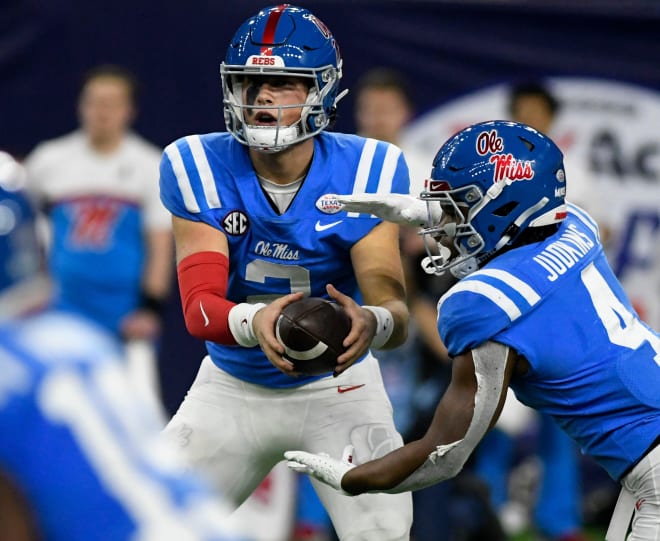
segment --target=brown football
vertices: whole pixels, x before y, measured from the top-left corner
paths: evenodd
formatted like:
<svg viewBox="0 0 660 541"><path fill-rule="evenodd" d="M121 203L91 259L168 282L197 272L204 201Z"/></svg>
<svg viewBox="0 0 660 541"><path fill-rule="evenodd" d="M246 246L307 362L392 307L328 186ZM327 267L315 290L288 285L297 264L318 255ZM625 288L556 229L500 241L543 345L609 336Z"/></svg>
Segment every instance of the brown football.
<svg viewBox="0 0 660 541"><path fill-rule="evenodd" d="M350 319L340 305L322 298L314 297L307 297L286 306L277 321L275 331L278 339L285 347L284 357L292 362L298 372L309 375L319 375L334 371L337 357L346 350L341 344L350 331L351 325Z"/></svg>

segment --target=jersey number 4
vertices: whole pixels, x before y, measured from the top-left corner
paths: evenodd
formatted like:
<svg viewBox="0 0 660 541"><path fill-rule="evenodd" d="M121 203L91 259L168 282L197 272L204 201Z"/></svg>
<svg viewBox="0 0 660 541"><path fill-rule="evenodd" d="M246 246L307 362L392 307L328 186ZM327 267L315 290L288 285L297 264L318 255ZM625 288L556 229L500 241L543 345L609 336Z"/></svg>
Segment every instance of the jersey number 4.
<svg viewBox="0 0 660 541"><path fill-rule="evenodd" d="M592 263L581 272L582 280L589 293L594 307L606 331L611 343L631 349L638 349L644 342L648 342L655 352L654 360L660 367L660 337L647 327L621 302L597 268Z"/></svg>

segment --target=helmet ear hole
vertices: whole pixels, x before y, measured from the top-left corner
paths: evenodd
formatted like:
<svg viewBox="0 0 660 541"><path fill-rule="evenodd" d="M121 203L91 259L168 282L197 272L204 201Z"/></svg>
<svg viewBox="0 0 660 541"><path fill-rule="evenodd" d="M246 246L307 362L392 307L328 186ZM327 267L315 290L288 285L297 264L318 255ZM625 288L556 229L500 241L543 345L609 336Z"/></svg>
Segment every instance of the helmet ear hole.
<svg viewBox="0 0 660 541"><path fill-rule="evenodd" d="M511 213L518 205L518 202L514 201L511 201L493 211L493 215L501 217L504 217Z"/></svg>
<svg viewBox="0 0 660 541"><path fill-rule="evenodd" d="M535 147L535 145L530 141L522 137L519 137L519 138L525 145L528 149L529 151L533 151Z"/></svg>

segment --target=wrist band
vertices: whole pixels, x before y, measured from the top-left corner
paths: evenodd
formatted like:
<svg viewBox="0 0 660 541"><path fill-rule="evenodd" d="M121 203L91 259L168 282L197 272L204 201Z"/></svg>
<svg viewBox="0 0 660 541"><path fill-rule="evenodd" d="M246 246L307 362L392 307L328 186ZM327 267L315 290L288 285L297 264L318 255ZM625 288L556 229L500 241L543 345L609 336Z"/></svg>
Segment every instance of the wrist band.
<svg viewBox="0 0 660 541"><path fill-rule="evenodd" d="M258 339L254 331L253 324L253 319L256 313L267 304L262 303L253 304L245 303L240 303L231 308L228 315L228 321L230 330L234 338L238 344L244 347L253 347L258 345Z"/></svg>
<svg viewBox="0 0 660 541"><path fill-rule="evenodd" d="M394 322L392 314L388 309L380 306L375 306L363 305L362 308L367 309L375 315L376 319L376 331L371 343L371 347L375 349L380 349L389 341L394 329Z"/></svg>
<svg viewBox="0 0 660 541"><path fill-rule="evenodd" d="M160 317L162 314L164 307L164 300L157 297L142 290L140 293L140 300L139 307L140 309L149 311Z"/></svg>

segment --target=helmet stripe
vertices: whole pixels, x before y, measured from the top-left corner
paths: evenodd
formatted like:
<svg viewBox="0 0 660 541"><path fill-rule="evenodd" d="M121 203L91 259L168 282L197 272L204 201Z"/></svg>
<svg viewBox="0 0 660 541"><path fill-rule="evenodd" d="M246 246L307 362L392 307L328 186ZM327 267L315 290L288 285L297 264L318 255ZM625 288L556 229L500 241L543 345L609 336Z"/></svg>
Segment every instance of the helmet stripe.
<svg viewBox="0 0 660 541"><path fill-rule="evenodd" d="M284 4L278 6L270 12L268 19L266 23L262 39L262 43L272 45L274 42L275 32L280 18L283 12L289 4ZM272 55L272 47L262 46L261 49L261 54L268 55Z"/></svg>

